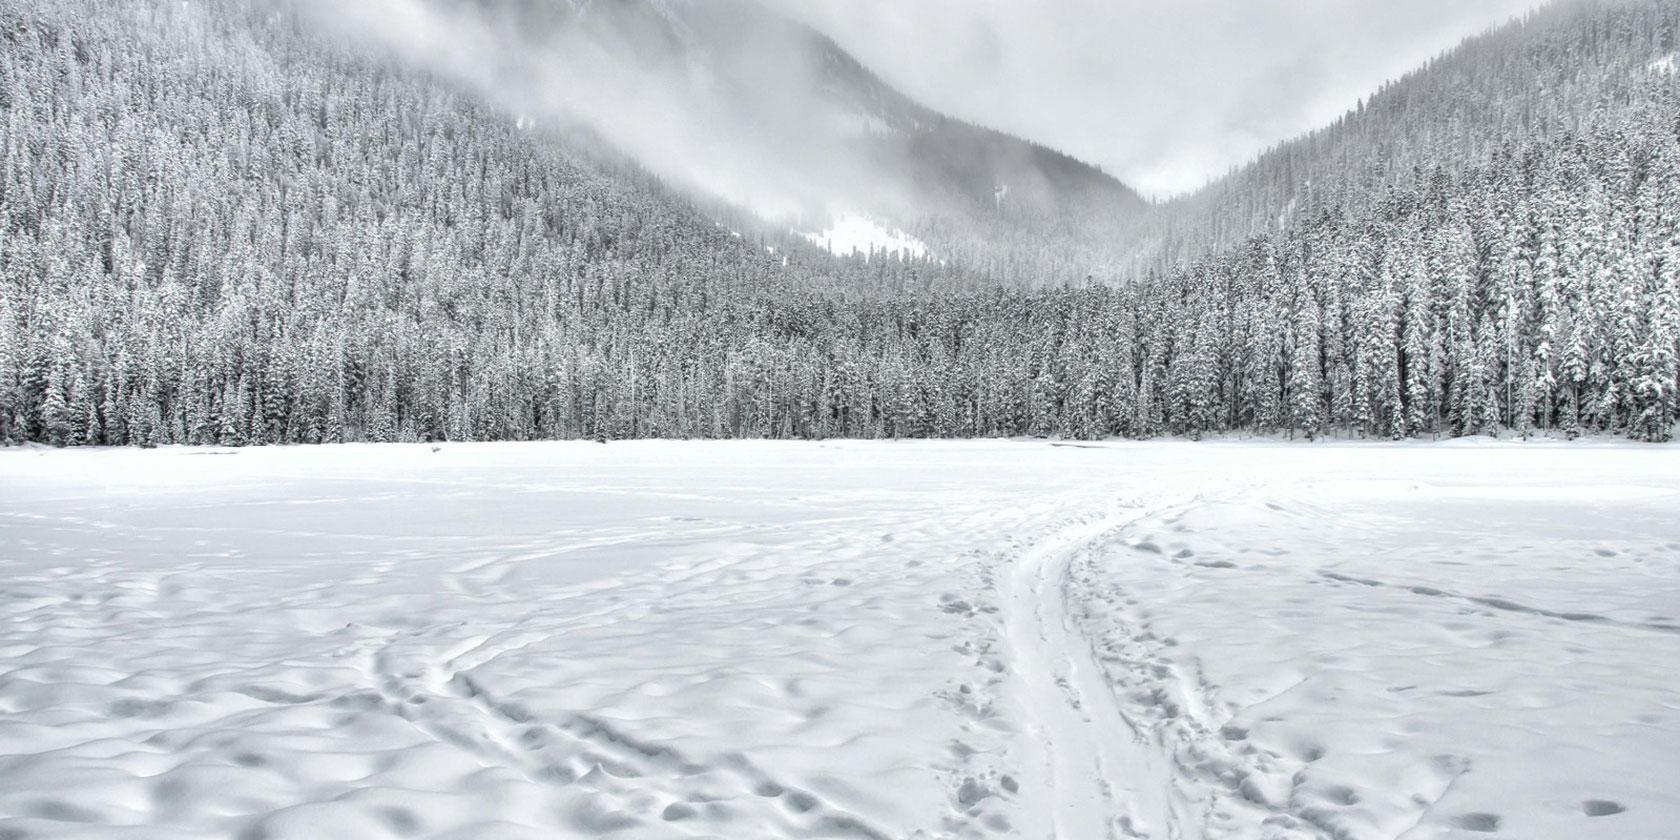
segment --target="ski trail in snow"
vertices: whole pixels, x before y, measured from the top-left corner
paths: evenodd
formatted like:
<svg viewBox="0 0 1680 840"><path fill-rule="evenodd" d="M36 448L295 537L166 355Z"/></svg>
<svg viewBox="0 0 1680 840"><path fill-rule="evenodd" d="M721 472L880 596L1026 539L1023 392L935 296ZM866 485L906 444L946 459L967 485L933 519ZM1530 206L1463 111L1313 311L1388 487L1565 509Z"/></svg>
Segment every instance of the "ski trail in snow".
<svg viewBox="0 0 1680 840"><path fill-rule="evenodd" d="M1083 548L1142 519L1196 503L1192 501L1139 507L1068 528L1031 547L1020 557L1008 582L1005 632L1016 674L1017 697L1029 720L1029 778L1036 778L1035 790L1048 793L1033 797L1031 818L1042 830L1028 835L1074 840L1151 837L1177 823L1167 789L1171 775L1162 754L1147 742L1145 734L1124 715L1086 637L1069 617L1066 584L1070 564Z"/></svg>

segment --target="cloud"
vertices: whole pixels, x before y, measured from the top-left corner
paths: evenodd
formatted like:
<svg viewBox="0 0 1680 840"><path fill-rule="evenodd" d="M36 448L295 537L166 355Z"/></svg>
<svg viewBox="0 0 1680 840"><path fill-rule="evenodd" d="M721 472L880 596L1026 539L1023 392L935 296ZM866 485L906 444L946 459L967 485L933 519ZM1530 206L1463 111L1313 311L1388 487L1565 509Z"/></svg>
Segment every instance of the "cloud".
<svg viewBox="0 0 1680 840"><path fill-rule="evenodd" d="M318 23L460 85L511 115L547 128L586 129L667 181L700 195L723 200L767 218L793 220L820 217L846 207L880 207L896 200L895 190L829 132L808 130L835 115L813 92L820 69L803 42L767 28L789 26L785 20L728 0L654 0L638 3L568 0L486 3L445 0L292 0Z"/></svg>
<svg viewBox="0 0 1680 840"><path fill-rule="evenodd" d="M1399 76L1461 40L1540 4L1533 0L926 0L765 0L825 31L901 89L938 110L1033 139L1102 166L1148 195L1183 194L1253 157L1266 147L1328 123L1386 80Z"/></svg>
<svg viewBox="0 0 1680 840"><path fill-rule="evenodd" d="M638 0L291 0L326 25L467 87L506 111L545 126L583 126L675 185L790 223L859 210L908 219L929 210L904 173L855 142L857 107L825 96L821 51L758 3L827 33L890 83L936 110L1035 140L1103 167L1147 195L1162 197L1188 192L1276 143L1327 123L1373 89L1462 39L1533 5L1534 0Z"/></svg>

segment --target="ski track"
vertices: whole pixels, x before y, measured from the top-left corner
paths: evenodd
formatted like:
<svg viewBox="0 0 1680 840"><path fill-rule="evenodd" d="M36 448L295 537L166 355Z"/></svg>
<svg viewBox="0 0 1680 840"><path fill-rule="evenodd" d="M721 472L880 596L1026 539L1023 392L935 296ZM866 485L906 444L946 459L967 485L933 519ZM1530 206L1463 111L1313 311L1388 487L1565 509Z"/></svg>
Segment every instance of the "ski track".
<svg viewBox="0 0 1680 840"><path fill-rule="evenodd" d="M1128 606L1137 602L1093 572L1096 562L1131 549L1124 541L1131 528L1146 521L1172 521L1208 498L1200 493L1186 500L1132 504L1116 514L1092 518L1060 530L1021 553L1008 580L1006 632L1015 674L1017 699L1030 735L1023 757L1041 795L1029 799L1028 836L1073 839L1119 840L1241 837L1259 830L1267 840L1318 840L1336 835L1315 824L1312 815L1267 801L1265 794L1245 786L1253 764L1228 742L1241 739L1214 722L1206 679L1171 661L1172 638L1163 638Z"/></svg>
<svg viewBox="0 0 1680 840"><path fill-rule="evenodd" d="M1068 570L1074 556L1160 508L1148 507L1075 525L1023 552L1009 578L1007 635L1028 725L1039 753L1028 758L1039 778L1035 818L1052 838L1148 837L1149 827L1175 825L1171 802L1153 785L1164 778L1144 732L1125 717L1092 653L1092 646L1069 616Z"/></svg>

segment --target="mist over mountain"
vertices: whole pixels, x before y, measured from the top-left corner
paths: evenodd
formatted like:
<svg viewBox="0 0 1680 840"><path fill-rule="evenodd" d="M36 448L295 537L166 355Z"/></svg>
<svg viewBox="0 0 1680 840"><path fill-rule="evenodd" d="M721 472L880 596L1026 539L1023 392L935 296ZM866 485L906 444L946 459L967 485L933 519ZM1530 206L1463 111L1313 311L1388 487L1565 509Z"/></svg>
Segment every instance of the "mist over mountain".
<svg viewBox="0 0 1680 840"><path fill-rule="evenodd" d="M935 113L889 87L826 36L753 0L578 0L558 3L545 0L373 0L352 4L297 0L316 23L468 88L533 129L586 130L672 184L745 209L768 222L816 232L837 218L863 216L882 227L907 230L949 252L1002 232L1055 235L1074 230L1091 239L1145 209L1137 194L1094 168L1045 148Z"/></svg>
<svg viewBox="0 0 1680 840"><path fill-rule="evenodd" d="M891 83L937 109L1051 145L1101 166L1146 195L1164 199L1189 194L1274 145L1328 124L1384 83L1415 69L1468 36L1489 30L1543 4L1537 0L1299 0L1258 4L1244 0L829 0L765 0L827 32Z"/></svg>
<svg viewBox="0 0 1680 840"><path fill-rule="evenodd" d="M1162 204L1127 235L1142 264L1156 267L1185 262L1259 234L1277 233L1327 212L1363 213L1405 185L1421 179L1439 180L1495 156L1514 155L1540 137L1587 143L1594 128L1649 108L1672 79L1669 62L1680 9L1665 3L1578 0L1550 4L1498 29L1475 36L1363 97L1356 107L1320 128L1271 148L1197 192Z"/></svg>

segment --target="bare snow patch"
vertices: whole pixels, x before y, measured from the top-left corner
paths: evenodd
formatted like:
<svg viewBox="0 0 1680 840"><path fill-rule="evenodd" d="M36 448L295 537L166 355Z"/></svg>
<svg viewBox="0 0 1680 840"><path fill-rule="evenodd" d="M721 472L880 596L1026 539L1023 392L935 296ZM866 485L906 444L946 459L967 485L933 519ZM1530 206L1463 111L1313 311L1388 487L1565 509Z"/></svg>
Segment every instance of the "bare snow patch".
<svg viewBox="0 0 1680 840"><path fill-rule="evenodd" d="M800 232L805 239L835 255L872 257L876 255L915 259L926 256L927 246L919 240L899 229L889 229L864 216L853 214L840 214L832 220L827 228L820 232Z"/></svg>

